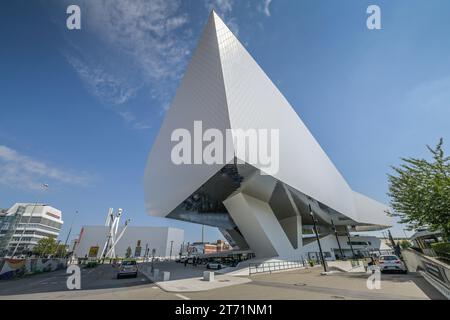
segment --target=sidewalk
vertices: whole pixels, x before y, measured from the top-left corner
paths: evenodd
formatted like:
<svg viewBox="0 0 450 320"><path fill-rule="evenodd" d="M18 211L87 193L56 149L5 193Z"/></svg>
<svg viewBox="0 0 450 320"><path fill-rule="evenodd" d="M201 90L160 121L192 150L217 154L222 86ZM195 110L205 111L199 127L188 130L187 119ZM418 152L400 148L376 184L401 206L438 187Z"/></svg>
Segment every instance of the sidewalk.
<svg viewBox="0 0 450 320"><path fill-rule="evenodd" d="M251 282L251 280L247 278L242 277L232 276L218 275L220 276L215 276L215 280L212 282L204 281L203 278L192 278L180 280L169 281L163 282L163 281L154 283L165 291L170 292L195 292L204 291L226 287L243 284Z"/></svg>
<svg viewBox="0 0 450 320"><path fill-rule="evenodd" d="M225 275L215 275L215 279L213 282L203 281L203 272L208 270L203 267L194 267L190 266L184 267L184 265L171 262L169 263L165 263L155 264L154 268L159 270L159 275L158 279L154 279L151 270L151 264L140 264L140 272L145 275L148 279L152 281L159 287L165 291L170 292L193 292L204 291L248 283L251 282L250 278ZM165 271L171 272L169 281L161 281Z"/></svg>

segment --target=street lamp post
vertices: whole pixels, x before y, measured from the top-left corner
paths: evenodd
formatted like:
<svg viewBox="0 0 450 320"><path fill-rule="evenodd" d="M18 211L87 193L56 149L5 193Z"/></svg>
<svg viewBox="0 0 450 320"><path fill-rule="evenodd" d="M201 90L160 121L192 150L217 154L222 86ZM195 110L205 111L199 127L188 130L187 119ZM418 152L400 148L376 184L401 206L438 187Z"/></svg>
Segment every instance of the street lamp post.
<svg viewBox="0 0 450 320"><path fill-rule="evenodd" d="M64 250L66 247L68 242L72 229L75 218L75 217L78 213L78 211L75 211L75 213L72 219L72 220L69 231L64 244ZM62 252L63 253L64 253L63 249Z"/></svg>
<svg viewBox="0 0 450 320"><path fill-rule="evenodd" d="M172 240L173 241L169 241L171 242L170 253L170 257L169 261L173 260L172 259L173 244L175 242Z"/></svg>
<svg viewBox="0 0 450 320"><path fill-rule="evenodd" d="M355 258L355 254L353 248L353 246L351 240L350 234L348 230L348 226L346 229L346 230L348 241L351 249L352 255L353 260Z"/></svg>
<svg viewBox="0 0 450 320"><path fill-rule="evenodd" d="M316 219L310 205L309 204L309 209L313 222L314 230L316 237L319 249L321 259L323 266L325 272L328 272L327 267L322 250L318 232L316 224Z"/></svg>
<svg viewBox="0 0 450 320"><path fill-rule="evenodd" d="M152 274L154 271L154 260L156 251L157 250L153 248L152 250L152 254L151 269Z"/></svg>
<svg viewBox="0 0 450 320"><path fill-rule="evenodd" d="M331 218L332 227L336 237L337 242L339 249L342 259L345 259L345 257L343 253L342 246L341 248L340 242L338 237L338 233L335 225L332 219Z"/></svg>
<svg viewBox="0 0 450 320"><path fill-rule="evenodd" d="M204 242L204 225L202 225L201 239L202 245Z"/></svg>
<svg viewBox="0 0 450 320"><path fill-rule="evenodd" d="M148 261L148 257L149 251L148 243L146 243L146 245L144 257L144 262L147 262Z"/></svg>
<svg viewBox="0 0 450 320"><path fill-rule="evenodd" d="M18 227L21 222L23 215L26 210L26 206L19 206L14 215L14 219L12 221L13 226L12 231L7 231L12 233L8 240L7 238L3 239L4 243L4 247L3 248L4 253L2 255L5 257L9 257L7 256L13 257L13 255L8 255L11 250L10 246L10 242L13 241ZM6 237L6 233L5 236L3 237Z"/></svg>

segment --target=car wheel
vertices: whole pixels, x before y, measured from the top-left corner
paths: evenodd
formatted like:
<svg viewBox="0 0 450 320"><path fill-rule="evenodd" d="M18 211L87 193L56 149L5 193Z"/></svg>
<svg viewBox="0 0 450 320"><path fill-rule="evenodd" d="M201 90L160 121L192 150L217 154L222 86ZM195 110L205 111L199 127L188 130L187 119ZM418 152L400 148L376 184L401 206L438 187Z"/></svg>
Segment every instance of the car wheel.
<svg viewBox="0 0 450 320"><path fill-rule="evenodd" d="M117 275L117 279L120 279L122 277L119 275Z"/></svg>
<svg viewBox="0 0 450 320"><path fill-rule="evenodd" d="M137 278L137 275L139 274L135 273L134 276L134 278Z"/></svg>

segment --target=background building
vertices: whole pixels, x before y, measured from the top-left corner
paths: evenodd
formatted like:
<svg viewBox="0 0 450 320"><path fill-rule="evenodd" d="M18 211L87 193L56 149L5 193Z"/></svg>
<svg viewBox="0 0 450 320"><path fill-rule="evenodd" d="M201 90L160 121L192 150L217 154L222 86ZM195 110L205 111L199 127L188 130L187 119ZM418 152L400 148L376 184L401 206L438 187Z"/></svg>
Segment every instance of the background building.
<svg viewBox="0 0 450 320"><path fill-rule="evenodd" d="M189 255L193 255L210 254L223 252L231 250L231 249L230 245L226 242L222 240L217 240L217 242L215 243L207 243L195 242L189 245L187 249L187 254Z"/></svg>
<svg viewBox="0 0 450 320"><path fill-rule="evenodd" d="M139 257L152 256L152 250L155 249L155 257L167 258L179 256L180 251L184 238L184 230L167 227L128 226L123 236L118 242L115 248L116 256L120 258L126 257L127 249L131 247L131 257ZM74 253L76 257L81 258L87 257L94 258L101 258L101 252L107 240L109 228L108 226L84 226L81 231L75 247ZM119 235L124 227L119 227L118 233Z"/></svg>
<svg viewBox="0 0 450 320"><path fill-rule="evenodd" d="M48 205L31 203L16 203L9 209L0 211L0 256L11 255L15 250L15 255L19 255L31 251L41 238L57 238L63 225L62 215L61 211Z"/></svg>
<svg viewBox="0 0 450 320"><path fill-rule="evenodd" d="M325 260L334 260L339 258L368 257L372 255L390 254L394 254L394 250L390 247L384 244L383 239L374 236L360 235L351 235L350 238L346 235L339 234L337 239L335 234L330 234L321 238L320 241ZM302 258L309 259L318 259L319 249L315 235L312 235L303 239L303 243L307 249L303 253Z"/></svg>

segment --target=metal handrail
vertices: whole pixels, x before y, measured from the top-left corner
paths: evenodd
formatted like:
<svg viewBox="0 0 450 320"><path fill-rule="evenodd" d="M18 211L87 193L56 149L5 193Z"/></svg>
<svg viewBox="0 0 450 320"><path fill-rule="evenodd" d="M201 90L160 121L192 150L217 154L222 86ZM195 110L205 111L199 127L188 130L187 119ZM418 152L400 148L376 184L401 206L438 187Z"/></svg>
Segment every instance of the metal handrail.
<svg viewBox="0 0 450 320"><path fill-rule="evenodd" d="M304 261L297 260L299 261L279 261L259 263L250 263L249 266L249 274L263 273L267 272L271 273L274 271L284 270L288 270L298 268L306 266L305 265Z"/></svg>

